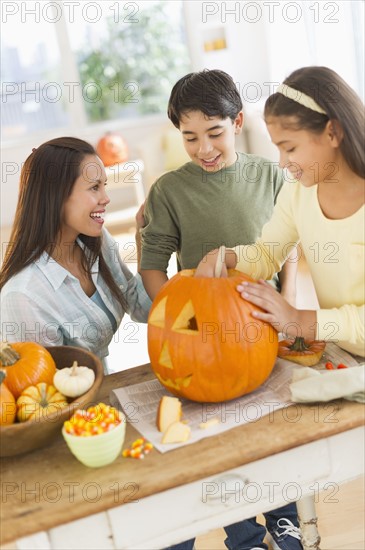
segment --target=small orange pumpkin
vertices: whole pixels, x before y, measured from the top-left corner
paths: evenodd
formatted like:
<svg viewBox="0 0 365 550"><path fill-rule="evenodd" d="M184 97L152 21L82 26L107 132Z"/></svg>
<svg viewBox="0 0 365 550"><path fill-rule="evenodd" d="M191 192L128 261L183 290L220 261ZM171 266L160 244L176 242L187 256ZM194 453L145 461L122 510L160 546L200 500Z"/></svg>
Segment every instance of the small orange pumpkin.
<svg viewBox="0 0 365 550"><path fill-rule="evenodd" d="M56 365L50 353L42 346L33 342L20 342L9 344L1 341L0 348L0 369L6 372L6 385L14 396L16 400L24 389L39 382L52 383L54 375L56 371Z"/></svg>
<svg viewBox="0 0 365 550"><path fill-rule="evenodd" d="M199 402L216 402L229 400L253 391L263 383L270 374L276 360L278 343L277 332L268 324L253 318L251 314L257 307L242 299L235 287L243 281L251 279L242 273L234 270L229 270L227 278L197 278L193 276L196 270L183 270L168 281L162 288L153 302L148 319L148 350L152 368L159 380L172 394Z"/></svg>
<svg viewBox="0 0 365 550"><path fill-rule="evenodd" d="M100 139L97 145L96 150L97 154L103 162L106 167L119 163L125 162L128 158L128 148L126 142L120 134L111 132L107 132L104 137Z"/></svg>
<svg viewBox="0 0 365 550"><path fill-rule="evenodd" d="M13 395L7 387L4 381L6 376L6 372L0 371L0 425L8 425L12 424L15 420L16 414L16 403L15 399Z"/></svg>
<svg viewBox="0 0 365 550"><path fill-rule="evenodd" d="M35 386L31 386L25 389L17 400L17 405L18 409L17 416L19 421L22 422L33 419L38 420L44 416L47 416L56 412L60 412L61 409L68 405L66 397L56 390L54 386L41 382Z"/></svg>
<svg viewBox="0 0 365 550"><path fill-rule="evenodd" d="M302 337L296 337L294 340L292 339L283 340L279 342L278 353L278 357L297 363L304 366L314 366L319 362L323 355L326 344L325 341L306 340Z"/></svg>

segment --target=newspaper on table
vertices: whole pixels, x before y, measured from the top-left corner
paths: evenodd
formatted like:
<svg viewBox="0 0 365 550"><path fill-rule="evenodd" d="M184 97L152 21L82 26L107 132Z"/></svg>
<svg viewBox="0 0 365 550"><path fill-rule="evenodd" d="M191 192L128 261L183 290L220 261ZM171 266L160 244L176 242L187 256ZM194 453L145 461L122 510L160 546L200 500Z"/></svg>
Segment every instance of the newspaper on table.
<svg viewBox="0 0 365 550"><path fill-rule="evenodd" d="M162 433L157 430L156 423L157 408L163 395L170 395L157 379L129 386L114 389L110 395L110 401L113 406L123 410L131 424L162 453L196 442L204 438L216 435L246 423L258 421L261 417L291 405L289 387L292 380L293 370L303 368L292 362L277 357L273 371L267 380L256 390L239 398L224 402L216 403L198 403L187 400L181 398L183 415L183 419L191 428L190 438L186 442L175 444L161 444ZM337 365L340 361L350 367L358 364L354 358L333 343L328 343L322 360L315 368L319 370L325 369L325 362L330 361ZM203 429L199 425L207 422L215 418L217 423L212 423L209 428Z"/></svg>

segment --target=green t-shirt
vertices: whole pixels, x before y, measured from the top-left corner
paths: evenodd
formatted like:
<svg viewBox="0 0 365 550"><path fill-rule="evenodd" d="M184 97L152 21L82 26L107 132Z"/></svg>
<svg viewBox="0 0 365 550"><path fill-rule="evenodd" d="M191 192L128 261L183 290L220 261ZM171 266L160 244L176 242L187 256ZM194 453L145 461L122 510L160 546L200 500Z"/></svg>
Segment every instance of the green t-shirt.
<svg viewBox="0 0 365 550"><path fill-rule="evenodd" d="M203 257L211 250L220 246L232 247L237 245L254 243L260 235L263 226L271 217L275 201L283 183L283 172L270 161L250 154L237 153L237 160L234 165L216 172L209 173L190 161L178 169L167 173L160 177L151 188L145 206L145 227L141 230L142 244L141 268L166 272L170 256L176 251L179 269L195 268Z"/></svg>

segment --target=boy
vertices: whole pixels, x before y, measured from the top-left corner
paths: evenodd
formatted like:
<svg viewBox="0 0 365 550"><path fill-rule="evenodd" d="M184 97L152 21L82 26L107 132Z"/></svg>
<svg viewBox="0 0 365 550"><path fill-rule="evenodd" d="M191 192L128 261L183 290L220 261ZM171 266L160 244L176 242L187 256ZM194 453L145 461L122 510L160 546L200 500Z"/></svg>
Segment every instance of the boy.
<svg viewBox="0 0 365 550"><path fill-rule="evenodd" d="M232 78L221 70L206 70L198 73L191 73L180 79L173 88L169 99L168 116L175 126L181 131L185 148L192 161L160 177L151 188L144 210L146 226L141 230L142 240L141 273L145 288L152 299L167 280L167 267L171 255L176 252L179 269L195 268L206 253L223 244L229 247L239 244L253 243L260 234L263 224L270 219L275 200L283 183L282 171L264 158L235 152L235 136L241 133L243 124L242 101ZM280 275L281 291L289 301L294 299L295 289L296 263L292 262L286 265Z"/></svg>
<svg viewBox="0 0 365 550"><path fill-rule="evenodd" d="M282 171L264 158L235 152L235 137L241 133L243 124L242 100L232 78L221 70L205 70L197 73L191 73L180 79L172 89L168 106L168 116L175 126L181 131L185 148L191 160L180 168L163 175L152 186L144 208L145 226L141 230L142 242L141 273L145 289L153 300L163 284L168 280L166 272L171 254L177 253L178 269L195 268L206 253L224 244L227 247L255 242L261 233L262 226L270 219L275 201L283 183ZM268 528L278 544L285 544L282 548L300 550L299 533L295 503L266 514ZM225 544L232 549L268 548L263 539L267 531L253 518L225 528L228 536ZM295 300L296 263L288 261L280 274L281 292L289 302ZM186 550L194 547L192 540L173 547ZM277 278L273 283L280 288Z"/></svg>

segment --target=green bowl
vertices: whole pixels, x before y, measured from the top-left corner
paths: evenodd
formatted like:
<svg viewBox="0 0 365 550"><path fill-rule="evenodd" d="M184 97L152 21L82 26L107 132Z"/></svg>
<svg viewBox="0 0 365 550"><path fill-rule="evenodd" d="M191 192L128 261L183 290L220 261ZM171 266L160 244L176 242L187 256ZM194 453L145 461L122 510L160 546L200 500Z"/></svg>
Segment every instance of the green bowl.
<svg viewBox="0 0 365 550"><path fill-rule="evenodd" d="M84 465L90 467L101 467L110 464L120 455L125 438L126 420L124 414L120 412L123 421L113 429L107 432L100 434L86 437L68 434L63 426L62 433L67 445L74 456Z"/></svg>

